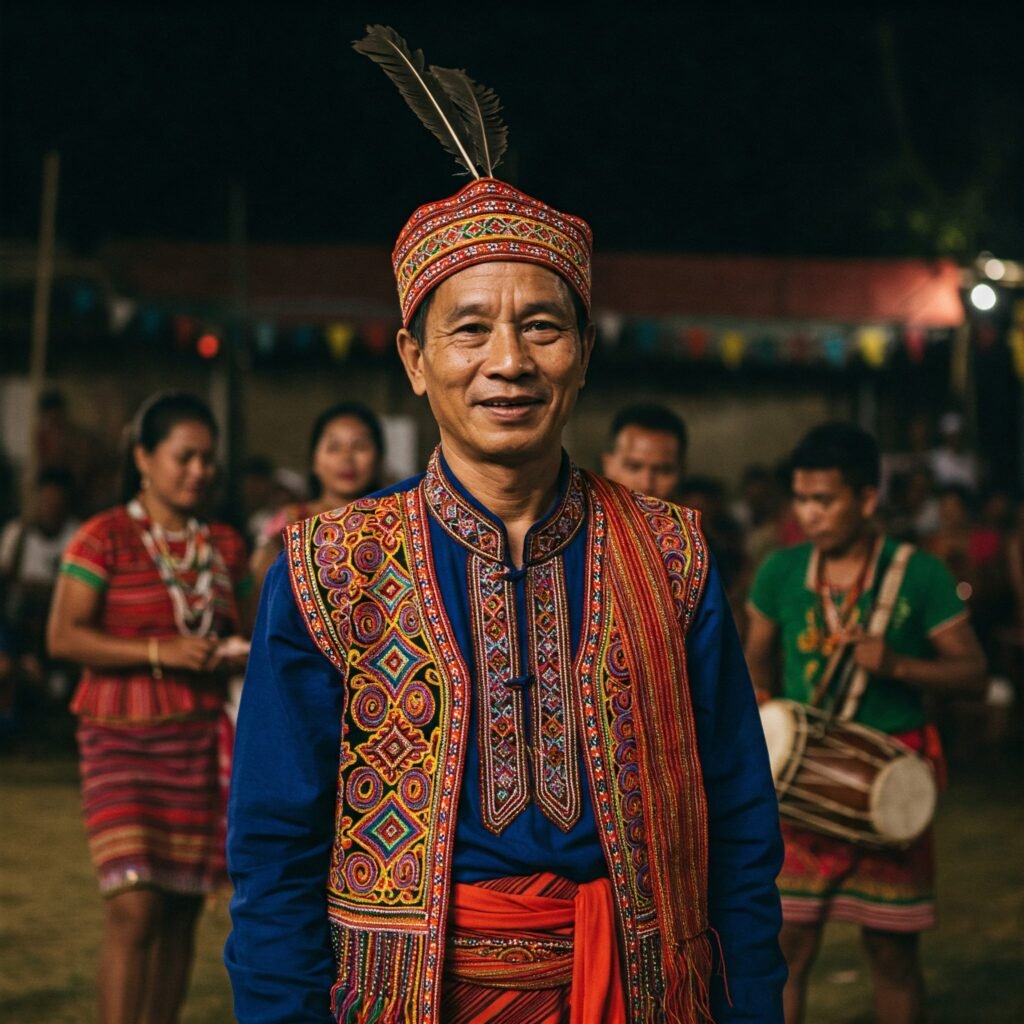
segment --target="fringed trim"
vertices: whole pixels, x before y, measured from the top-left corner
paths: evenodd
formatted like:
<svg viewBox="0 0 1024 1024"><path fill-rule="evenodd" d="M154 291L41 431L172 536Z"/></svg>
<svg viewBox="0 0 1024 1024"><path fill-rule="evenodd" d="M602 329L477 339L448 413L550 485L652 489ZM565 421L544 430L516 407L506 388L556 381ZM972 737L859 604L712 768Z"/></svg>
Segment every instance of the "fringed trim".
<svg viewBox="0 0 1024 1024"><path fill-rule="evenodd" d="M337 959L337 979L331 991L331 1010L338 1024L412 1024L423 1019L421 1004L425 945L425 935L403 933L357 931L341 927L334 927Z"/></svg>
<svg viewBox="0 0 1024 1024"><path fill-rule="evenodd" d="M700 1024L705 1021L714 1024L710 1002L710 983L712 968L712 946L708 931L680 943L674 954L665 957L665 989L662 1008L666 1024Z"/></svg>

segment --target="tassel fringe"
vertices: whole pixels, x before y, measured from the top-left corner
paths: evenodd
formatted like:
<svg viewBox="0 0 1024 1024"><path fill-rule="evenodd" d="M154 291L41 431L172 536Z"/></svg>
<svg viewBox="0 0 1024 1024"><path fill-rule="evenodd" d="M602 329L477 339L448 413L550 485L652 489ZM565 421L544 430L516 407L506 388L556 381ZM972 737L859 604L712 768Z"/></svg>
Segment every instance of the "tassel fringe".
<svg viewBox="0 0 1024 1024"><path fill-rule="evenodd" d="M666 980L662 1008L666 1024L714 1024L710 1003L710 980L712 968L712 948L709 934L705 932L679 944L674 955L665 958Z"/></svg>
<svg viewBox="0 0 1024 1024"><path fill-rule="evenodd" d="M337 966L337 980L331 991L331 1012L338 1024L399 1024L420 1019L422 1009L417 1005L421 987L424 945L422 936L389 932L367 932L335 927Z"/></svg>

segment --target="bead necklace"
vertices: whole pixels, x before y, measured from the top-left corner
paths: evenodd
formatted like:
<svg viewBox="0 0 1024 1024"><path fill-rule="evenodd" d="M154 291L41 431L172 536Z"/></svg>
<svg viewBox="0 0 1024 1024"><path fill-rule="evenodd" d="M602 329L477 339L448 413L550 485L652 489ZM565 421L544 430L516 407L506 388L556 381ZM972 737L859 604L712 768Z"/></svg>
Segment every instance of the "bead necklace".
<svg viewBox="0 0 1024 1024"><path fill-rule="evenodd" d="M825 580L825 559L821 558L818 564L816 587L827 633L823 645L823 653L830 654L837 644L837 637L844 629L853 624L856 607L865 590L870 568L875 562L878 552L877 542L872 544L858 570L857 576L852 585L846 589L841 605L837 605L835 592L843 593L842 589L829 586Z"/></svg>
<svg viewBox="0 0 1024 1024"><path fill-rule="evenodd" d="M127 504L128 515L138 524L144 545L154 563L171 599L175 623L179 633L186 636L204 636L209 634L214 617L213 586L215 551L210 541L208 527L194 518L188 518L185 529L185 551L182 557L176 558L171 551L166 532L160 525L149 518L144 507L137 498ZM179 574L195 570L197 576L194 584L188 584Z"/></svg>

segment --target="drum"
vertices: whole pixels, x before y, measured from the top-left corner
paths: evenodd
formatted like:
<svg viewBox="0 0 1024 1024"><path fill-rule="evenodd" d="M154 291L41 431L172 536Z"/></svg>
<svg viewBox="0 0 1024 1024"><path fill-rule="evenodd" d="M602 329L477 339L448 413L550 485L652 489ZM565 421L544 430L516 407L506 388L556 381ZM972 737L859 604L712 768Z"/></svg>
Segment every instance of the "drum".
<svg viewBox="0 0 1024 1024"><path fill-rule="evenodd" d="M932 766L909 747L885 733L848 721L831 721L818 709L788 700L771 700L761 706L760 712L781 815L809 829L872 848L897 848L909 846L929 826L934 813L937 791Z"/></svg>

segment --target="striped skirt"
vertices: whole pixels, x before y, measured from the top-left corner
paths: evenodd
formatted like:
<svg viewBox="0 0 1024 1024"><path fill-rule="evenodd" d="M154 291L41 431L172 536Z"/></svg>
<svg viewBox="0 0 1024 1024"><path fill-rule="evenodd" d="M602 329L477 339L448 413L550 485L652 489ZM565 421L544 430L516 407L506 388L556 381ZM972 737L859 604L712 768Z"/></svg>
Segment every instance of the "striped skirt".
<svg viewBox="0 0 1024 1024"><path fill-rule="evenodd" d="M110 725L81 719L77 733L80 753L83 809L91 856L98 875L101 893L108 896L141 885L183 894L207 893L226 883L225 844L225 804L217 776L221 728L216 717L138 725Z"/></svg>

